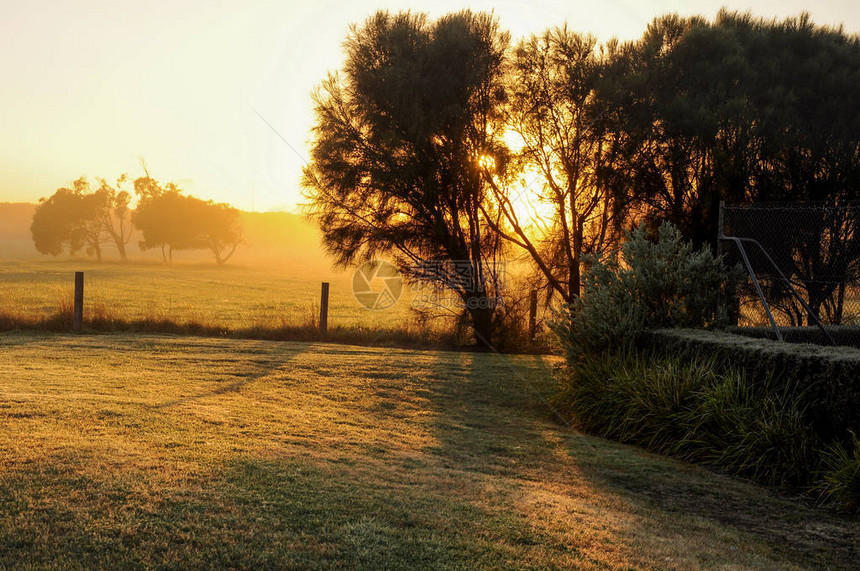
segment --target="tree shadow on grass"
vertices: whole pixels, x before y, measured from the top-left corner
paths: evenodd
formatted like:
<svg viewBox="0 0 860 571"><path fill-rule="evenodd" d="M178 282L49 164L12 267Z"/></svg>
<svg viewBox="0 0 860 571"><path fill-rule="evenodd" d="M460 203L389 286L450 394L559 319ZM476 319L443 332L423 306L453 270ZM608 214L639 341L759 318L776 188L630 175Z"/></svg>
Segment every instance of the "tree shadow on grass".
<svg viewBox="0 0 860 571"><path fill-rule="evenodd" d="M567 453L576 460L583 474L598 489L623 496L641 510L669 517L678 514L714 523L760 540L788 561L801 566L848 568L855 567L860 559L860 519L813 506L805 498L784 496L746 481L713 472L702 467L660 456L635 447L594 438L608 454L587 453L579 441L567 439Z"/></svg>
<svg viewBox="0 0 860 571"><path fill-rule="evenodd" d="M72 458L45 458L46 465L34 466L0 488L0 568L67 568L356 569L435 569L524 568L525 561L517 559L518 552L476 532L491 515L442 491L418 487L394 487L375 472L343 472L330 463L293 459L235 458L213 468L201 489L178 487L156 489L157 502L140 492L141 484L134 473L121 480L97 474L82 475Z"/></svg>
<svg viewBox="0 0 860 571"><path fill-rule="evenodd" d="M57 334L37 331L12 331L8 332L0 332L0 351L13 347L20 347L26 345L39 344L56 338Z"/></svg>
<svg viewBox="0 0 860 571"><path fill-rule="evenodd" d="M511 358L507 356L483 353L469 353L451 354L440 353L433 369L433 397L431 405L435 413L433 428L438 444L433 452L450 460L457 466L489 473L517 473L518 457L526 458L536 444L542 444L535 422L552 414L544 399L549 393L551 370L545 360L535 356Z"/></svg>
<svg viewBox="0 0 860 571"><path fill-rule="evenodd" d="M237 392L245 386L257 380L264 378L285 367L289 362L307 351L311 346L306 343L295 343L283 344L276 342L259 341L255 342L249 341L232 351L239 356L263 355L254 359L249 371L248 362L240 362L223 371L224 378L211 389L197 394L168 400L154 405L154 409L163 409L233 392ZM261 344L271 344L277 346L275 350L262 351L255 349Z"/></svg>
<svg viewBox="0 0 860 571"><path fill-rule="evenodd" d="M434 405L437 414L434 428L439 444L434 452L448 459L450 464L477 472L510 476L515 479L569 484L572 479L582 483L567 490L593 495L655 522L655 526L683 541L688 531L678 524L692 518L699 520L698 540L708 543L708 532L717 529L751 539L752 543L769 547L777 561L815 567L852 568L860 558L860 526L856 517L842 516L810 505L802 499L786 497L739 480L724 476L697 466L652 454L637 448L586 436L560 423L545 397L552 395L551 367L537 358L461 354L458 360L440 356L436 376L438 381ZM711 545L702 545L703 557L712 557L719 544L715 538Z"/></svg>

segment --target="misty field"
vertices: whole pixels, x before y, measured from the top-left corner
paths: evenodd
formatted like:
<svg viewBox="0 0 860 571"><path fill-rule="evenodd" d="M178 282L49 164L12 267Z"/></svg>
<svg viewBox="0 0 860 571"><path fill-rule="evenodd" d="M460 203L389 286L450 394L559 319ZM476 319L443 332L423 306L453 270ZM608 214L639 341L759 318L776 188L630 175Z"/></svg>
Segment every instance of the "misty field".
<svg viewBox="0 0 860 571"><path fill-rule="evenodd" d="M158 336L0 334L0 556L0 568L346 568L425 569L614 568L767 568L848 567L856 560L860 534L855 522L784 500L750 485L630 447L582 435L556 423L541 396L551 393L553 358L370 348L321 344Z"/></svg>
<svg viewBox="0 0 860 571"><path fill-rule="evenodd" d="M408 327L414 320L406 296L389 310L371 311L360 305L351 293L352 272L327 271L321 262L317 268L299 264L278 263L247 265L236 264L219 267L211 263L165 265L158 263L97 263L81 261L1 261L0 266L0 312L24 318L47 318L61 311L69 312L73 299L75 271L85 271L85 319L169 321L179 324L194 323L209 327L231 329L315 325L319 317L320 285L323 281L331 282L329 324L333 327L377 329Z"/></svg>

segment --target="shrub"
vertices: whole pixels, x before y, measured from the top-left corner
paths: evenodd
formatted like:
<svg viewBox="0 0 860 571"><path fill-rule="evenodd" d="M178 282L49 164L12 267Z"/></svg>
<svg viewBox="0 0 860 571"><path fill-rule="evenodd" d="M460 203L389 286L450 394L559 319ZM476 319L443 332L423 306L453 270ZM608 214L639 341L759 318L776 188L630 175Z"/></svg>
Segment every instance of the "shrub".
<svg viewBox="0 0 860 571"><path fill-rule="evenodd" d="M586 431L624 442L641 445L655 451L721 468L764 484L797 487L808 483L817 461L815 450L817 440L802 414L803 391L792 385L783 385L782 391L774 391L771 386L753 382L737 369L720 369L714 359L685 359L624 349L584 355L563 381L555 400L555 405Z"/></svg>
<svg viewBox="0 0 860 571"><path fill-rule="evenodd" d="M681 418L692 405L695 389L709 382L713 373L709 363L668 359L655 360L629 348L623 348L617 351L607 351L597 354L584 354L574 368L568 370L554 399L555 405L586 431L624 442L642 444L658 452L669 452L673 444L685 436Z"/></svg>
<svg viewBox="0 0 860 571"><path fill-rule="evenodd" d="M823 454L824 468L817 490L825 500L835 503L844 509L851 511L860 512L860 440L852 433L852 446L846 446L841 443L836 443L830 446Z"/></svg>
<svg viewBox="0 0 860 571"><path fill-rule="evenodd" d="M793 384L784 384L782 390L776 390L765 383L756 383L737 369L718 376L719 382L703 389L696 400L696 406L689 411L689 438L679 443L678 448L681 457L720 467L733 473L749 477L755 481L772 486L783 485L793 488L806 484L816 464L815 448L817 440L812 429L803 417L804 392Z"/></svg>
<svg viewBox="0 0 860 571"><path fill-rule="evenodd" d="M802 343L826 346L831 346L831 338L837 346L842 346L860 348L860 327L853 325L835 325L829 324L827 329L830 339L816 327L805 326L795 327L780 327L780 331L785 342L792 343ZM776 339L775 333L771 327L730 327L725 330L734 334L755 338Z"/></svg>
<svg viewBox="0 0 860 571"><path fill-rule="evenodd" d="M641 226L628 233L620 251L603 260L590 259L588 268L583 277L583 295L564 309L554 328L571 362L588 353L595 353L633 341L643 330L664 327L714 326L723 317L717 310L720 293L727 274L721 258L715 258L709 249L694 251L691 244L683 241L679 231L668 222L660 226L655 242L649 241L646 231Z"/></svg>
<svg viewBox="0 0 860 571"><path fill-rule="evenodd" d="M661 354L692 358L703 356L713 357L723 367L729 366L744 370L747 377L766 386L771 378L789 380L796 386L803 387L805 396L804 417L823 440L843 439L849 430L860 431L860 385L857 381L860 376L860 351L851 348L829 347L784 343L763 339L756 339L719 332L675 329L650 331L640 337L638 346L646 351L655 351ZM781 385L775 385L774 391L782 390Z"/></svg>

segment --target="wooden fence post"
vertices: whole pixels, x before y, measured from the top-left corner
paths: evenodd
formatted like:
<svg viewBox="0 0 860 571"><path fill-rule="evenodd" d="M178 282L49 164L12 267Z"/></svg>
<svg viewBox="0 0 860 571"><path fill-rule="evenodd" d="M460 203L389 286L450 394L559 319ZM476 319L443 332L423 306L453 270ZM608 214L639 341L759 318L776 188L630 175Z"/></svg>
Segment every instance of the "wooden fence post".
<svg viewBox="0 0 860 571"><path fill-rule="evenodd" d="M534 340L536 333L536 324L537 302L537 291L533 289L530 293L529 308L529 340Z"/></svg>
<svg viewBox="0 0 860 571"><path fill-rule="evenodd" d="M84 280L84 272L75 272L75 289L74 294L73 325L73 331L77 332L81 331L83 320Z"/></svg>
<svg viewBox="0 0 860 571"><path fill-rule="evenodd" d="M327 323L329 299L329 282L322 282L321 289L320 314L319 325L320 333L324 338L327 334Z"/></svg>

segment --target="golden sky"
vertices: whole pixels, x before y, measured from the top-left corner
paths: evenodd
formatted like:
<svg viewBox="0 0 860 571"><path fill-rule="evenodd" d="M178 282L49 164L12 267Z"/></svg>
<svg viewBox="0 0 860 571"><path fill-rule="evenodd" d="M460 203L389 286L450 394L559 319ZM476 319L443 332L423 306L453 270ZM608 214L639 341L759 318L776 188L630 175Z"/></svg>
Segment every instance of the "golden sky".
<svg viewBox="0 0 860 571"><path fill-rule="evenodd" d="M144 157L152 175L163 181L176 181L191 194L254 210L293 209L300 200L299 177L313 119L309 94L316 85L342 62L341 44L351 23L360 23L378 9L428 11L432 17L464 8L494 12L515 39L566 22L571 29L595 34L602 41L614 36L623 40L637 38L654 17L670 12L712 18L722 6L766 17L785 17L808 11L817 24L843 24L847 32L860 32L860 3L856 0L689 0L544 0L522 1L438 0L432 1L382 0L298 2L293 0L86 0L0 0L0 202L35 201L82 175L114 179L125 171L139 177L138 157Z"/></svg>

